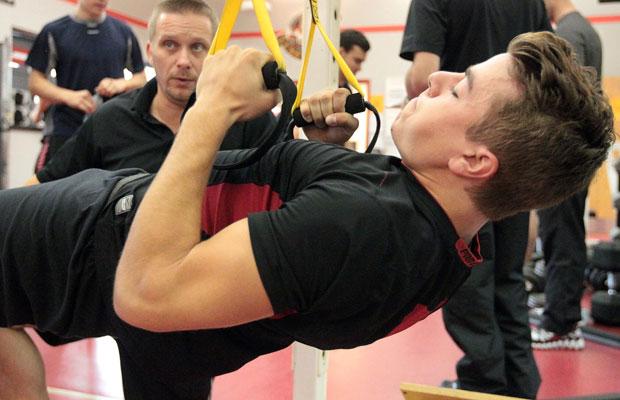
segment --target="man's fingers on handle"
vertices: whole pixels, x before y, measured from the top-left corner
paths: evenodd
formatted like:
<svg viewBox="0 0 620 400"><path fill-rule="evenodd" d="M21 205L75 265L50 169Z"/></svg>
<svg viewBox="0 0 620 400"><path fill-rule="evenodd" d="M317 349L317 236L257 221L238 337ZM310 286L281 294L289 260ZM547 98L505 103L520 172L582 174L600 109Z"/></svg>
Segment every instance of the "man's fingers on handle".
<svg viewBox="0 0 620 400"><path fill-rule="evenodd" d="M351 114L346 112L341 112L339 113L335 113L328 116L325 120L327 126L332 127L341 127L350 130L355 131L359 125L359 121Z"/></svg>
<svg viewBox="0 0 620 400"><path fill-rule="evenodd" d="M340 112L345 111L345 106L348 96L352 94L351 93L348 89L344 88L339 88L334 92L333 99L333 107L335 112Z"/></svg>

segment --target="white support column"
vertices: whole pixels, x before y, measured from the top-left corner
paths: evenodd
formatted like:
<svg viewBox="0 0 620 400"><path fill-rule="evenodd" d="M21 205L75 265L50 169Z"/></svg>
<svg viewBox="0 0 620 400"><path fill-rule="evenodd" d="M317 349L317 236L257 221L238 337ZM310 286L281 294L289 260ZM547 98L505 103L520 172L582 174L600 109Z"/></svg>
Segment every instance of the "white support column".
<svg viewBox="0 0 620 400"><path fill-rule="evenodd" d="M327 377L328 357L327 352L316 349L296 342L293 346L293 400L327 400ZM330 51L318 29L316 27L310 62L308 68L304 91L304 97L326 88L336 88L338 84L338 67ZM336 48L339 48L340 26L340 0L319 0L319 20ZM303 44L307 43L308 29L310 25L311 17L310 1L306 1L304 12L304 22L303 26L304 34Z"/></svg>
<svg viewBox="0 0 620 400"><path fill-rule="evenodd" d="M327 378L328 356L327 352L296 342L293 346L293 400L327 400Z"/></svg>

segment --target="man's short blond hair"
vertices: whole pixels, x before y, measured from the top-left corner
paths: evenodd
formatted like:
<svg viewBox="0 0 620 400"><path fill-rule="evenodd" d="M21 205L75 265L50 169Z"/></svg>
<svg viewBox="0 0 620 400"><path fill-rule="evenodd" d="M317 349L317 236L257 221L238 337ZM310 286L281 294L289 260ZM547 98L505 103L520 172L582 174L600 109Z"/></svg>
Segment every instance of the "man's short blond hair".
<svg viewBox="0 0 620 400"><path fill-rule="evenodd" d="M153 40L156 32L156 25L159 17L162 13L189 14L202 15L208 17L212 25L213 33L217 28L218 24L218 20L210 6L204 0L164 0L157 4L154 9L149 20L148 27L149 40Z"/></svg>

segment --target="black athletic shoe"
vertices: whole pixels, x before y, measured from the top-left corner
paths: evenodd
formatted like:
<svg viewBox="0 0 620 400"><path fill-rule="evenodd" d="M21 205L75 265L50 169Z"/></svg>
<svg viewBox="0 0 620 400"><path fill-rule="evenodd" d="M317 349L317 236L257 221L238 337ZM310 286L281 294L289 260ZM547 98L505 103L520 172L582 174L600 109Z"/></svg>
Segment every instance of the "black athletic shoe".
<svg viewBox="0 0 620 400"><path fill-rule="evenodd" d="M581 329L577 327L574 330L563 335L559 335L555 333L539 327L533 327L531 332L532 340L532 348L539 350L583 350L585 347L585 343Z"/></svg>
<svg viewBox="0 0 620 400"><path fill-rule="evenodd" d="M459 389L460 387L458 380L445 380L441 382L440 387L454 389Z"/></svg>

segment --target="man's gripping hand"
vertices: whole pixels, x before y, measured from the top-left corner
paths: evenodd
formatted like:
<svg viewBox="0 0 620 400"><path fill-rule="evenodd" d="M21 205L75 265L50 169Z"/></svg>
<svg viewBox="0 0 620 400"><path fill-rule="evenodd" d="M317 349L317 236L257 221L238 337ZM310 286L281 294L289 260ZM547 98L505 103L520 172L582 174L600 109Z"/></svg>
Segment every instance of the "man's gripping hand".
<svg viewBox="0 0 620 400"><path fill-rule="evenodd" d="M357 128L359 124L358 120L351 114L345 112L345 105L347 96L351 94L347 89L340 88L335 90L326 90L318 93L302 101L300 105L300 111L303 118L308 122L312 122L312 124L304 127L304 132L309 139L323 142L343 145L350 138Z"/></svg>
<svg viewBox="0 0 620 400"><path fill-rule="evenodd" d="M227 49L206 58L203 64L203 68L198 80L196 89L197 99L193 108L203 109L217 107L223 112L228 112L234 121L246 121L260 116L275 106L279 100L279 92L274 90L267 90L264 81L261 69L263 65L272 60L272 56L253 49L241 49L236 46L232 46Z"/></svg>

